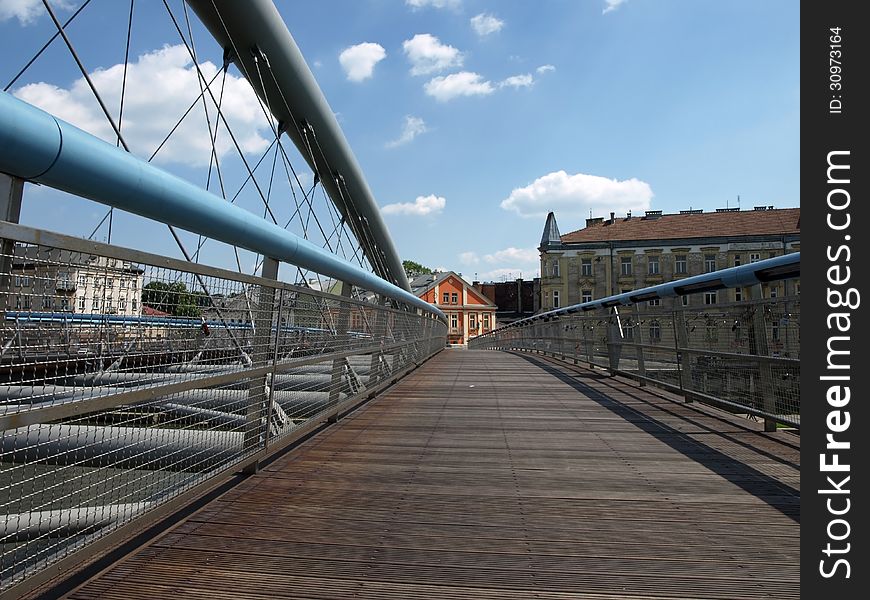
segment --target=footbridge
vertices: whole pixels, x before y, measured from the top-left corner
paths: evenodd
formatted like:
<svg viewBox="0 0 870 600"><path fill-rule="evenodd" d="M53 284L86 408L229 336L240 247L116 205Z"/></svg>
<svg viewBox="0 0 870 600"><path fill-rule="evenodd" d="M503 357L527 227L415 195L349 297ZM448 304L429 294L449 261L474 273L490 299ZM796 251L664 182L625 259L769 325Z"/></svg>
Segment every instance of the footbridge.
<svg viewBox="0 0 870 600"><path fill-rule="evenodd" d="M799 596L798 558L800 506L799 296L762 297L762 284L800 277L799 254L791 254L546 312L481 334L462 349L448 348L445 314L412 293L377 203L317 83L272 2L192 1L159 6L188 61L194 93L163 141L143 153L122 118L126 86L117 112L84 67L67 26L92 10L87 1L63 23L45 2L57 33L45 45L63 45L107 123L101 138L26 102L15 94L42 50L0 92L0 596L7 598L711 598L787 598ZM107 207L91 234L70 235L19 220L30 193ZM222 99L227 77L244 81L272 139L263 154L252 157ZM206 180L159 160L197 119L209 143ZM173 251L152 252L112 239L112 227L122 215L165 236ZM736 286L753 293L732 304L680 301Z"/></svg>

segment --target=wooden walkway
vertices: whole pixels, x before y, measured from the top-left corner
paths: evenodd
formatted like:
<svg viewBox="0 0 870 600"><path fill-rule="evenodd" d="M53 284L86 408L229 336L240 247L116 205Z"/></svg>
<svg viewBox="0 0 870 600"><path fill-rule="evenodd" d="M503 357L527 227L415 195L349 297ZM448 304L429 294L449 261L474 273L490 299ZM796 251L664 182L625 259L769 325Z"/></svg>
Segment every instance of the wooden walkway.
<svg viewBox="0 0 870 600"><path fill-rule="evenodd" d="M787 598L799 597L799 438L789 433L763 434L758 424L667 399L667 394L538 357L484 351L447 350L374 401L243 482L160 537L69 594L68 598L134 599L373 598L470 599Z"/></svg>

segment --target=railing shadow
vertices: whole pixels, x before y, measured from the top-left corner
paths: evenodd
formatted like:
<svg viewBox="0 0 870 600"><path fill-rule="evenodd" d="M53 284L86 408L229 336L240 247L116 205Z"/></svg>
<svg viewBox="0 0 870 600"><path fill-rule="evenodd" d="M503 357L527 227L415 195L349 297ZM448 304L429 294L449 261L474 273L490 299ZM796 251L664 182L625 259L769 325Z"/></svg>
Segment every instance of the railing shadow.
<svg viewBox="0 0 870 600"><path fill-rule="evenodd" d="M524 354L517 355L569 385L589 399L635 425L640 429L685 456L699 463L749 494L761 500L796 522L800 523L799 491L764 473L656 419L621 402L582 382L577 376L573 376L538 358Z"/></svg>

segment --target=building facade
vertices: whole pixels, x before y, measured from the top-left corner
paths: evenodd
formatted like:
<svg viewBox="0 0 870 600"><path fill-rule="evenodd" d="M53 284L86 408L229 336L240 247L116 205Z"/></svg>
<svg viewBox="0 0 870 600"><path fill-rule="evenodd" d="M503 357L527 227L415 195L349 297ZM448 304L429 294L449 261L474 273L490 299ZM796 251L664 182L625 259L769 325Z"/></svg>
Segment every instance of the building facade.
<svg viewBox="0 0 870 600"><path fill-rule="evenodd" d="M56 250L49 256L40 256L36 247L20 247L15 248L5 301L6 310L15 310L29 312L63 312L81 314L107 314L133 316L141 316L141 297L144 272L142 268L129 262L98 256Z"/></svg>
<svg viewBox="0 0 870 600"><path fill-rule="evenodd" d="M586 219L586 227L564 235L560 235L554 212L548 214L539 248L541 263L541 309L548 310L639 289L645 287L799 251L800 247L800 208L777 209L765 206L753 210L723 209L708 214L700 210L683 211L678 214L664 214L660 211L647 211L643 217L630 216ZM748 290L738 288L706 293L701 297L685 297L650 301L655 306L719 304L749 299ZM763 296L772 297L800 294L800 280L763 284Z"/></svg>
<svg viewBox="0 0 870 600"><path fill-rule="evenodd" d="M532 280L515 279L515 281L482 283L474 281L473 286L484 294L487 298L492 299L497 308L496 317L499 325L505 325L533 315L540 310L540 277Z"/></svg>
<svg viewBox="0 0 870 600"><path fill-rule="evenodd" d="M451 271L419 276L411 281L412 292L425 301L435 305L448 317L448 344L467 344L469 339L490 331L496 327L496 306L487 296L467 282L462 277Z"/></svg>

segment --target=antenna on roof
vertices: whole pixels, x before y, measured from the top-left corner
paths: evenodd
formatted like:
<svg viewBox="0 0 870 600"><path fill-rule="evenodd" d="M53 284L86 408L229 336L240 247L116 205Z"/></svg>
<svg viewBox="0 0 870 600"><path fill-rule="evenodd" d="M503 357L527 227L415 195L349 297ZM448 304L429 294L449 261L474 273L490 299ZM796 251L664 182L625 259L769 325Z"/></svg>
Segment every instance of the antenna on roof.
<svg viewBox="0 0 870 600"><path fill-rule="evenodd" d="M740 196L738 193L737 198L738 210L740 207Z"/></svg>

